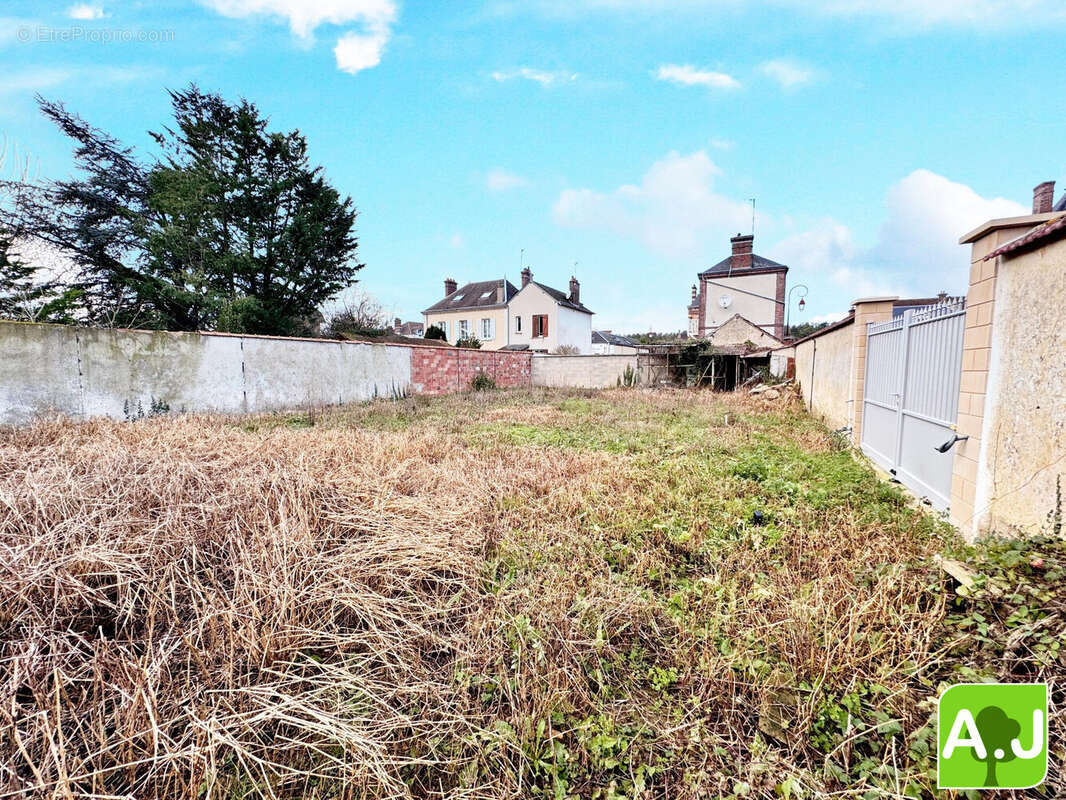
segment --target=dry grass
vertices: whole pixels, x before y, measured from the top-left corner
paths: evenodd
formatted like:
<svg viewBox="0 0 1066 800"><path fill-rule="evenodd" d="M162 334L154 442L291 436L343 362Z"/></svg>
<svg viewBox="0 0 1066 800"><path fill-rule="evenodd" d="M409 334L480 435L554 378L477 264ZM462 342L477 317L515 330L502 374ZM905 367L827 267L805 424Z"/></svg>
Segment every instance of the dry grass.
<svg viewBox="0 0 1066 800"><path fill-rule="evenodd" d="M926 559L942 545L943 530L834 446L821 428L787 405L694 393L615 391L604 393L506 393L377 404L323 414L249 419L167 418L132 423L46 423L0 436L0 797L694 797L830 793L890 797L931 790L928 760L910 751L928 738L929 700L945 671L944 594ZM750 524L757 507L767 524Z"/></svg>

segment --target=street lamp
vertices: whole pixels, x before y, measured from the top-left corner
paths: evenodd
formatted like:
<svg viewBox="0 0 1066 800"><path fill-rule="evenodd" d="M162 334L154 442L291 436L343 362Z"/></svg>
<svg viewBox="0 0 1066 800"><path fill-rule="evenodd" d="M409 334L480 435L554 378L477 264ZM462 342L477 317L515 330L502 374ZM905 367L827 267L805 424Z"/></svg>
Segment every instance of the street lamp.
<svg viewBox="0 0 1066 800"><path fill-rule="evenodd" d="M798 308L801 313L805 307L805 301L803 298L808 294L808 286L800 284L793 287L788 294L788 299L786 307L786 339L790 336L791 332L789 323L791 306L791 298L794 291L801 290Z"/></svg>

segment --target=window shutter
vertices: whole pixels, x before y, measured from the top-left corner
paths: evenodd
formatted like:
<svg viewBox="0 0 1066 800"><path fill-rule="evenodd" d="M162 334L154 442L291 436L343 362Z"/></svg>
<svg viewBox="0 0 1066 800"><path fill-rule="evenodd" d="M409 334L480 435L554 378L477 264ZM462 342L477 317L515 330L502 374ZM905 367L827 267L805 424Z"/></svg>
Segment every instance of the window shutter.
<svg viewBox="0 0 1066 800"><path fill-rule="evenodd" d="M548 336L548 315L543 315L542 320L543 334L544 338Z"/></svg>
<svg viewBox="0 0 1066 800"><path fill-rule="evenodd" d="M495 340L495 320L491 318L489 320L489 325L488 340Z"/></svg>

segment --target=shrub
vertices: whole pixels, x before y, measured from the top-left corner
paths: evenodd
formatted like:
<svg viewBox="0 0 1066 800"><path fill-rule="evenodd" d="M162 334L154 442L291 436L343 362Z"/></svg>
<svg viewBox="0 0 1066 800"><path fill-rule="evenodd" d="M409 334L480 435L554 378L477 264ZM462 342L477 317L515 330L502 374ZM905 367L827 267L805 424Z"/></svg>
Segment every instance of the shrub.
<svg viewBox="0 0 1066 800"><path fill-rule="evenodd" d="M439 326L434 324L427 327L422 338L443 341L447 341L447 336L444 330Z"/></svg>
<svg viewBox="0 0 1066 800"><path fill-rule="evenodd" d="M491 376L484 372L479 371L474 377L471 382L471 386L474 391L480 391L489 390L497 388L496 382Z"/></svg>
<svg viewBox="0 0 1066 800"><path fill-rule="evenodd" d="M460 348L477 349L481 349L481 343L478 338L471 336L467 336L457 340L455 346Z"/></svg>
<svg viewBox="0 0 1066 800"><path fill-rule="evenodd" d="M577 346L571 345L561 345L555 349L555 354L562 355L580 355L580 350Z"/></svg>

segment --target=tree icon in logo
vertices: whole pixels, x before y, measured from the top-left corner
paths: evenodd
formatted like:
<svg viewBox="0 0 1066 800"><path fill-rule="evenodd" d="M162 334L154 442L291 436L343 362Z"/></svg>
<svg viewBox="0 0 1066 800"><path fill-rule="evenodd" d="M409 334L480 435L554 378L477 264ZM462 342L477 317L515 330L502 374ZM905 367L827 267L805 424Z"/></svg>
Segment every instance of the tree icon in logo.
<svg viewBox="0 0 1066 800"><path fill-rule="evenodd" d="M941 789L1029 788L1037 786L1045 780L1048 767L1048 684L1008 684L972 683L951 685L939 697L937 709L937 786Z"/></svg>
<svg viewBox="0 0 1066 800"><path fill-rule="evenodd" d="M1011 741L1020 735L1021 726L1019 722L1011 718L998 706L988 706L981 710L974 719L986 752L983 759L974 754L976 759L986 763L985 787L999 787L996 773L997 763L1014 760L1015 756L1011 746Z"/></svg>

